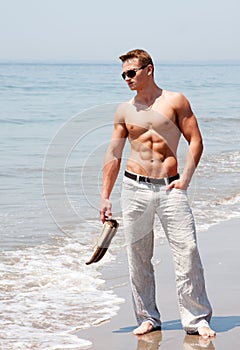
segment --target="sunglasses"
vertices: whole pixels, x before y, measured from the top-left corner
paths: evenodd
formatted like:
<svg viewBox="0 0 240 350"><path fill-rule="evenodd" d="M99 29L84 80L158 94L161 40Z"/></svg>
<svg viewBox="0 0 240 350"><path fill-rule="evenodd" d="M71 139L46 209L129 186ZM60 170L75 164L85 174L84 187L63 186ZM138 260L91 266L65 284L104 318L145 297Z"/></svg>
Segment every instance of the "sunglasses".
<svg viewBox="0 0 240 350"><path fill-rule="evenodd" d="M137 71L138 71L147 67L148 65L149 64L142 66L142 67L130 70L127 71L122 73L122 78L125 80L126 77L131 78L135 77Z"/></svg>

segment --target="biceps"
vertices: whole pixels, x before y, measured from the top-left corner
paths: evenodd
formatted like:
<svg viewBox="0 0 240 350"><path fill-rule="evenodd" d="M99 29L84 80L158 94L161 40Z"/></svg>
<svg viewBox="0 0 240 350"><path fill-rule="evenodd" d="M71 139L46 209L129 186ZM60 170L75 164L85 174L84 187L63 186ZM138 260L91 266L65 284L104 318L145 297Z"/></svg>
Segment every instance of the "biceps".
<svg viewBox="0 0 240 350"><path fill-rule="evenodd" d="M183 118L183 119L180 126L181 126L181 130L185 139L189 142L193 140L200 140L202 139L198 124L195 116L193 115L190 117Z"/></svg>

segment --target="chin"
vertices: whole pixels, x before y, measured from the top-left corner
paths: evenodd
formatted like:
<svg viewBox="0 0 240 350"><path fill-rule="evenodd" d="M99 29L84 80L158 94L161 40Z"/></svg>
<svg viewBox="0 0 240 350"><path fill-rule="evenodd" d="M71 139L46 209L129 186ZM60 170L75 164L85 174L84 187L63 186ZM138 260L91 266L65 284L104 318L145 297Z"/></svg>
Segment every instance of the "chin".
<svg viewBox="0 0 240 350"><path fill-rule="evenodd" d="M131 90L136 90L136 89L135 85L128 85Z"/></svg>

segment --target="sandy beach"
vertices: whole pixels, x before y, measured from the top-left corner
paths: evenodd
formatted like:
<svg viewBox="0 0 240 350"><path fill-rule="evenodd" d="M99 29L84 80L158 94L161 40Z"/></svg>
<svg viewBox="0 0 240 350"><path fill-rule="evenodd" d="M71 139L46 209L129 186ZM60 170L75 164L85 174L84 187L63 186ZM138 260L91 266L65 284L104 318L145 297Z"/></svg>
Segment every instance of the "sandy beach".
<svg viewBox="0 0 240 350"><path fill-rule="evenodd" d="M149 350L156 350L160 348L164 350L177 349L192 350L203 349L220 350L224 349L235 350L239 347L240 329L240 304L239 300L240 290L240 278L239 233L240 219L232 219L211 227L208 231L198 234L198 244L205 272L206 285L209 298L213 307L213 315L211 323L212 328L218 333L215 339L207 341L202 340L199 336L186 335L181 326L176 296L175 279L171 254L166 241L154 250L158 260L155 266L157 293L157 303L162 316L162 331L157 331L141 337L137 337L132 334L132 330L137 326L133 312L125 251L121 251L116 260L111 265L104 267L102 273L107 282L107 288L112 288L117 295L125 300L120 306L118 314L107 322L79 332L77 336L92 341L91 349L96 350L107 349L122 350L126 349Z"/></svg>

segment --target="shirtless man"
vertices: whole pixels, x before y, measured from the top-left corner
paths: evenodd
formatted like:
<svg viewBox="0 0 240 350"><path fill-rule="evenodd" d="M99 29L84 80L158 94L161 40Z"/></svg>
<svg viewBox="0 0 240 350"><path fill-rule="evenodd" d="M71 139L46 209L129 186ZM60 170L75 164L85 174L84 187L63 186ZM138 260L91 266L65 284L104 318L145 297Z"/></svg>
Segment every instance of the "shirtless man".
<svg viewBox="0 0 240 350"><path fill-rule="evenodd" d="M169 243L174 259L179 306L182 324L185 331L190 334L198 334L205 338L214 337L215 333L209 326L212 310L205 289L203 270L197 247L195 227L191 210L189 206L186 192L203 150L202 140L196 118L187 99L181 94L164 90L157 86L154 80L154 66L150 56L145 50L133 50L124 55L120 56L123 71L122 76L131 90L137 91L135 97L130 101L119 106L116 112L112 137L105 159L104 168L101 206L100 212L103 223L106 216L112 216L112 205L109 198L118 175L121 162L122 153L127 137L131 147L131 153L128 159L124 175L122 193L122 206L124 230L126 234L129 269L135 313L139 326L132 332L136 335L141 335L161 328L160 315L155 302L155 284L153 267L151 261L153 253L153 233L154 215L158 214ZM181 133L187 141L189 146L184 169L180 177L178 173L177 149Z"/></svg>

